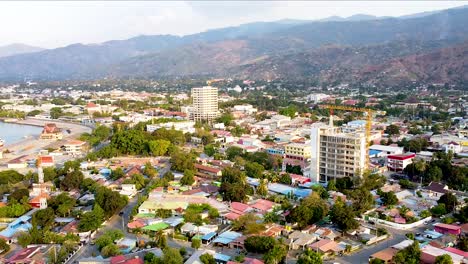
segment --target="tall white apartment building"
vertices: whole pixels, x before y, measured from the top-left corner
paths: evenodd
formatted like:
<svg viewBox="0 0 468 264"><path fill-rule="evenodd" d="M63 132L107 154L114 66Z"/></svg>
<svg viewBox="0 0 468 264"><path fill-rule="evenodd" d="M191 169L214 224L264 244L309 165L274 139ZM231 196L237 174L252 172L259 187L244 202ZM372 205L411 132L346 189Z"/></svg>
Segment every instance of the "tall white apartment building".
<svg viewBox="0 0 468 264"><path fill-rule="evenodd" d="M190 116L192 120L197 121L203 121L201 120L211 121L215 119L219 116L218 105L218 88L209 86L198 88L192 88L191 92L193 100L193 108Z"/></svg>
<svg viewBox="0 0 468 264"><path fill-rule="evenodd" d="M310 139L311 143L311 171L310 176L313 181L322 181L326 182L332 179L346 177L352 177L358 172L362 172L366 166L366 144L365 133L356 131L351 133L343 132L341 128L317 123L312 126Z"/></svg>

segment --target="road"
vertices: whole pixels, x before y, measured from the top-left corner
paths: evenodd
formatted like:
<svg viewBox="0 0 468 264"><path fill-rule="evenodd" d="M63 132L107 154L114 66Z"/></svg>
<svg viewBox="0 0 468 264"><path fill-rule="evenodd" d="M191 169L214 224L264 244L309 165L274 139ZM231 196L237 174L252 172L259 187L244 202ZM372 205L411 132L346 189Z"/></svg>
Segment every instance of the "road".
<svg viewBox="0 0 468 264"><path fill-rule="evenodd" d="M351 255L336 258L332 260L324 262L330 264L334 263L347 264L355 264L368 263L369 257L373 254L384 249L392 246L401 242L406 239L406 233L421 233L428 227L424 225L413 229L407 230L400 230L377 224L378 227L382 227L386 229L391 234L391 238L370 246L365 246L359 251Z"/></svg>
<svg viewBox="0 0 468 264"><path fill-rule="evenodd" d="M122 209L123 215L118 214L113 216L105 222L101 228L97 232L94 236L96 238L103 234L105 230L110 229L118 229L124 232L125 237L133 239L137 238L135 234L129 233L126 227L130 219L131 213L133 209L137 204L138 200L138 195L142 195L143 191L130 199L128 204ZM81 248L67 263L73 263L78 260L82 258L86 258L99 255L100 254L96 246L88 243ZM188 243L174 241L168 238L168 245L175 248L186 247L188 248L191 245ZM170 168L170 164L167 159L165 162L165 166L159 170L159 176L162 177Z"/></svg>

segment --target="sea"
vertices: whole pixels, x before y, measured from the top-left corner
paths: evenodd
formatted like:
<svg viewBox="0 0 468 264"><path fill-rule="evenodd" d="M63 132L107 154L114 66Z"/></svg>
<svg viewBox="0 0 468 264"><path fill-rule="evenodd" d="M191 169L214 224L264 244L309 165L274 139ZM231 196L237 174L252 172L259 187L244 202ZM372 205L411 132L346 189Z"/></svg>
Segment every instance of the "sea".
<svg viewBox="0 0 468 264"><path fill-rule="evenodd" d="M42 127L26 125L21 124L9 123L0 122L0 138L5 140L5 145L11 145L28 138L35 137L39 136L42 130Z"/></svg>

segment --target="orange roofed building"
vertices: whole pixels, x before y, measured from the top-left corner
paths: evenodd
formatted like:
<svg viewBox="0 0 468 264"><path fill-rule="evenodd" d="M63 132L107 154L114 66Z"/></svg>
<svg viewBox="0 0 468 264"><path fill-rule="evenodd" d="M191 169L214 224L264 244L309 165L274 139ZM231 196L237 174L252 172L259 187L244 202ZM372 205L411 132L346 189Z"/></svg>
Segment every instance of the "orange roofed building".
<svg viewBox="0 0 468 264"><path fill-rule="evenodd" d="M59 140L63 138L63 135L60 128L57 127L55 123L46 123L44 127L42 132L39 138L42 140Z"/></svg>

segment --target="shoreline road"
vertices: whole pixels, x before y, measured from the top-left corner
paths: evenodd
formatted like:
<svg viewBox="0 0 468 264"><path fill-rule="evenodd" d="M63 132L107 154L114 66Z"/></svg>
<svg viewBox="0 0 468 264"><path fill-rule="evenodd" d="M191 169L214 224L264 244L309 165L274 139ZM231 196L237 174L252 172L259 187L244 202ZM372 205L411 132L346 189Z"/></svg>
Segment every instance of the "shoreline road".
<svg viewBox="0 0 468 264"><path fill-rule="evenodd" d="M78 124L60 121L28 118L24 120L20 120L14 123L19 124L43 127L46 123L55 123L58 127L62 129L63 139L59 140L40 140L37 138L29 138L13 144L8 144L3 147L4 152L2 160L0 158L0 170L4 170L8 161L25 155L31 158L35 158L35 157L41 149L58 148L69 140L78 138L83 133L89 133L93 130L90 127ZM57 156L56 159L62 161L73 156ZM8 149L8 154L4 151ZM29 170L30 168L25 169Z"/></svg>

